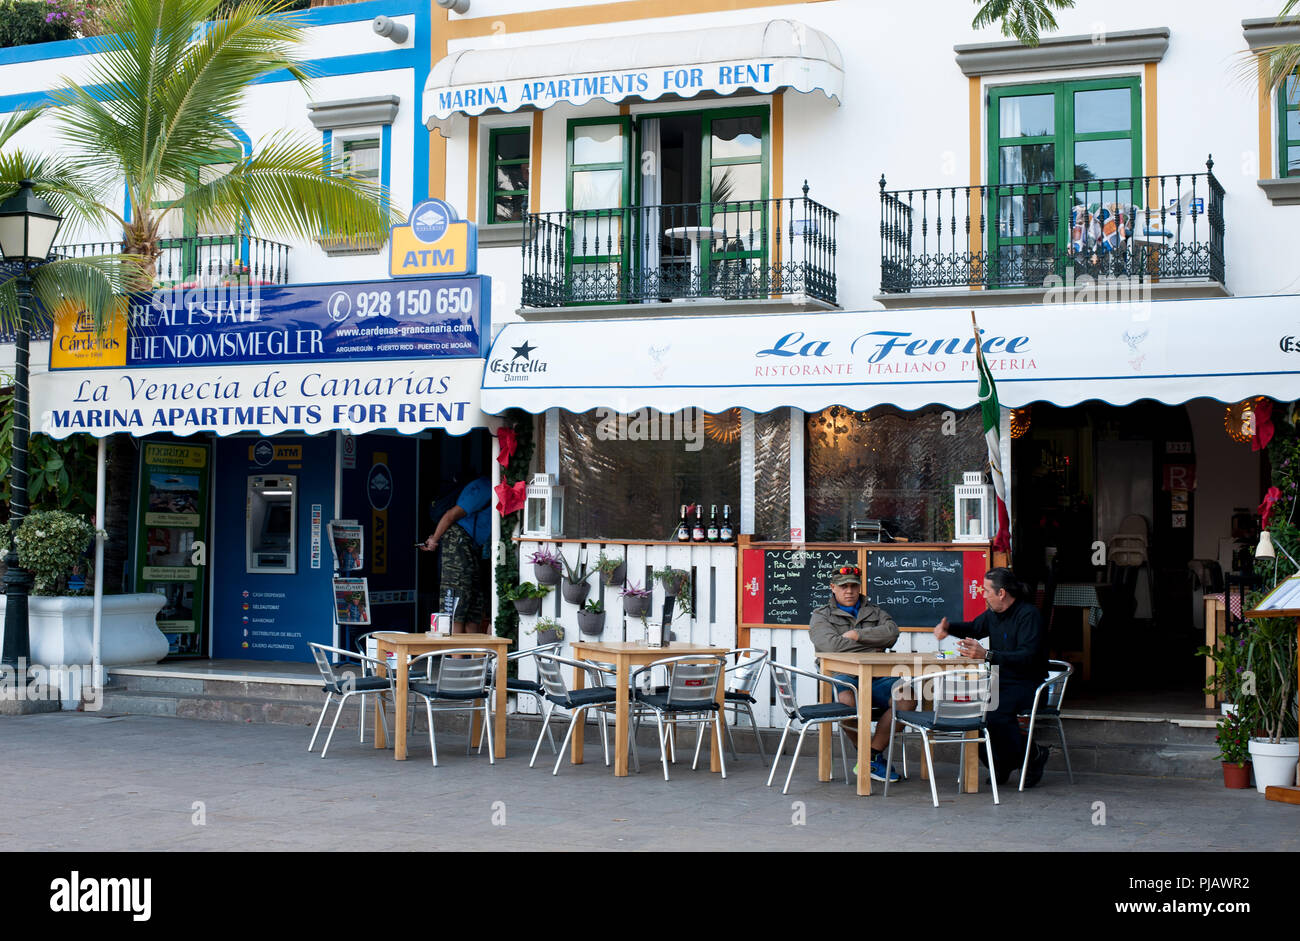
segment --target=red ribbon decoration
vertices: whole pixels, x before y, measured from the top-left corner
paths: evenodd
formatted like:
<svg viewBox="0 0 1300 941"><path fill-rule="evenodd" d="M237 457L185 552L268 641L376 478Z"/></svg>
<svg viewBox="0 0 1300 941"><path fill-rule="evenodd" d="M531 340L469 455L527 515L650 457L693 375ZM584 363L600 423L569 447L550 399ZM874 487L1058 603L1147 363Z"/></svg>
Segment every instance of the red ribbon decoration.
<svg viewBox="0 0 1300 941"><path fill-rule="evenodd" d="M498 430L497 435L499 446L499 454L497 460L502 467L508 466L508 462L517 450L517 437L515 431L508 427L503 427Z"/></svg>
<svg viewBox="0 0 1300 941"><path fill-rule="evenodd" d="M1271 514L1273 506L1281 497L1281 490L1274 485L1266 491L1264 499L1257 509L1261 516L1261 525L1264 530L1267 530L1269 518Z"/></svg>
<svg viewBox="0 0 1300 941"><path fill-rule="evenodd" d="M1266 398L1259 398L1253 406L1254 416L1254 432L1252 436L1252 451L1259 451L1264 449L1272 439L1275 431L1271 416L1273 404L1271 400Z"/></svg>
<svg viewBox="0 0 1300 941"><path fill-rule="evenodd" d="M502 481L494 490L498 498L496 508L503 517L519 511L524 507L526 500L526 492L527 482L522 480L512 485Z"/></svg>

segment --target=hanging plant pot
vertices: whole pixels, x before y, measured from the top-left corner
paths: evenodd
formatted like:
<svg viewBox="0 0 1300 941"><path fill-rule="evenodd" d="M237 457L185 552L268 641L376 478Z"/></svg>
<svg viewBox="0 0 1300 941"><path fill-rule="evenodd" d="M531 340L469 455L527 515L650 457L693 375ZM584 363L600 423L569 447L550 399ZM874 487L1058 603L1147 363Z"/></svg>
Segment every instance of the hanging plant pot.
<svg viewBox="0 0 1300 941"><path fill-rule="evenodd" d="M666 595L670 597L675 597L685 590L689 588L690 582L690 574L682 570L675 570L671 576L660 577L659 580L663 587Z"/></svg>
<svg viewBox="0 0 1300 941"><path fill-rule="evenodd" d="M559 569L549 565L534 563L534 573L537 584L542 585L554 586L559 584L561 579L561 573Z"/></svg>
<svg viewBox="0 0 1300 941"><path fill-rule="evenodd" d="M605 619L605 612L578 611L577 616L580 632L592 636L598 636L603 632Z"/></svg>
<svg viewBox="0 0 1300 941"><path fill-rule="evenodd" d="M607 586L618 586L623 584L626 578L626 563L623 562L611 572L607 573L604 577L604 584Z"/></svg>
<svg viewBox="0 0 1300 941"><path fill-rule="evenodd" d="M1248 761L1241 763L1223 761L1222 764L1225 788L1244 789L1250 786L1252 762Z"/></svg>
<svg viewBox="0 0 1300 941"><path fill-rule="evenodd" d="M555 629L549 629L536 632L537 646L542 646L559 642L562 638L560 631Z"/></svg>
<svg viewBox="0 0 1300 941"><path fill-rule="evenodd" d="M590 591L590 585L586 580L575 583L571 582L566 578L561 583L562 594L565 600L576 605L580 605L584 603Z"/></svg>
<svg viewBox="0 0 1300 941"><path fill-rule="evenodd" d="M623 597L623 609L625 614L631 617L641 617L647 614L650 610L652 599L650 596L639 596L627 595Z"/></svg>
<svg viewBox="0 0 1300 941"><path fill-rule="evenodd" d="M514 604L517 611L520 615L535 615L539 613L541 605L542 599L538 597L532 598L523 598L514 600Z"/></svg>

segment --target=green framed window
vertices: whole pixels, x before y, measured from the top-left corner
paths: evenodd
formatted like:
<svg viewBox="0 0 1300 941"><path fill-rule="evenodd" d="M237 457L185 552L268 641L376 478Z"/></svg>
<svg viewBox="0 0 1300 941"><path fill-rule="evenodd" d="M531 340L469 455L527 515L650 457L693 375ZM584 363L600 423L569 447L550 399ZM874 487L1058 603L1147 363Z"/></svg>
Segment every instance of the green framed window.
<svg viewBox="0 0 1300 941"><path fill-rule="evenodd" d="M490 128L488 142L488 201L487 224L521 222L527 210L530 185L530 153L531 129L526 127Z"/></svg>
<svg viewBox="0 0 1300 941"><path fill-rule="evenodd" d="M341 140L341 158L345 172L350 176L376 182L380 180L381 166L381 141L379 136L352 139Z"/></svg>
<svg viewBox="0 0 1300 941"><path fill-rule="evenodd" d="M997 283L1040 283L1048 274L1060 274L1062 260L1073 252L1093 253L1098 243L1114 251L1144 201L1141 184L1141 79L1133 77L1006 86L988 92L989 240L990 279Z"/></svg>
<svg viewBox="0 0 1300 941"><path fill-rule="evenodd" d="M630 204L631 120L627 115L596 118L571 119L568 126L566 196L570 214L566 260L566 277L577 287L576 294L580 299L598 300L619 296L630 252L627 208Z"/></svg>
<svg viewBox="0 0 1300 941"><path fill-rule="evenodd" d="M184 208L180 213L168 213L159 231L161 248L179 250L179 269L169 273L187 280L200 272L200 268L211 264L211 258L226 249L237 254L241 239L235 233L202 227L193 213ZM236 147L216 150L206 158L196 163L186 175L184 191L209 183L230 171L235 163L242 159L242 151ZM154 202L154 209L171 209L184 193L164 188L162 198ZM200 256L205 253L210 260L205 264Z"/></svg>
<svg viewBox="0 0 1300 941"><path fill-rule="evenodd" d="M1293 74L1288 76L1282 88L1279 89L1277 101L1278 113L1278 145L1279 149L1278 168L1278 177L1300 177L1300 75Z"/></svg>

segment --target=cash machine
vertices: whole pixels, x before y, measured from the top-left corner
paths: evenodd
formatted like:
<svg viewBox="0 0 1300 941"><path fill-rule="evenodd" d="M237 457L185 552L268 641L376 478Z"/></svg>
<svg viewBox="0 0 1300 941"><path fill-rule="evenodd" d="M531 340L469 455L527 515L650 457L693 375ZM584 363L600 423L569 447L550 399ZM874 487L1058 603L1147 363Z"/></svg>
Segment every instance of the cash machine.
<svg viewBox="0 0 1300 941"><path fill-rule="evenodd" d="M246 508L247 572L292 574L296 573L297 477L290 475L255 475L248 478Z"/></svg>

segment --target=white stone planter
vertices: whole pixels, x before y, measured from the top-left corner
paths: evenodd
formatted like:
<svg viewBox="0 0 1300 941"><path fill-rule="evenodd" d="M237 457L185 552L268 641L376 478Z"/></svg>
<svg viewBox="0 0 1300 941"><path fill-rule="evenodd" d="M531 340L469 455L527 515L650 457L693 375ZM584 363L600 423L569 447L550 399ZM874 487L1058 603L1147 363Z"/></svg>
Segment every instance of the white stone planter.
<svg viewBox="0 0 1300 941"><path fill-rule="evenodd" d="M1292 786L1296 785L1297 762L1300 758L1300 738L1285 738L1279 743L1271 743L1265 739L1252 738L1248 745L1253 765L1253 769L1257 790L1262 794L1268 786Z"/></svg>
<svg viewBox="0 0 1300 941"><path fill-rule="evenodd" d="M83 675L88 681L93 660L93 598L88 596L66 597L29 596L29 632L32 663L52 668L52 680L57 679L64 708L76 708L79 698L79 684ZM156 593L130 594L106 596L102 599L101 642L101 661L104 666L157 662L167 655L169 646L166 638L156 626L156 615L165 603L165 597ZM3 633L3 617L6 599L0 594L0 638Z"/></svg>

